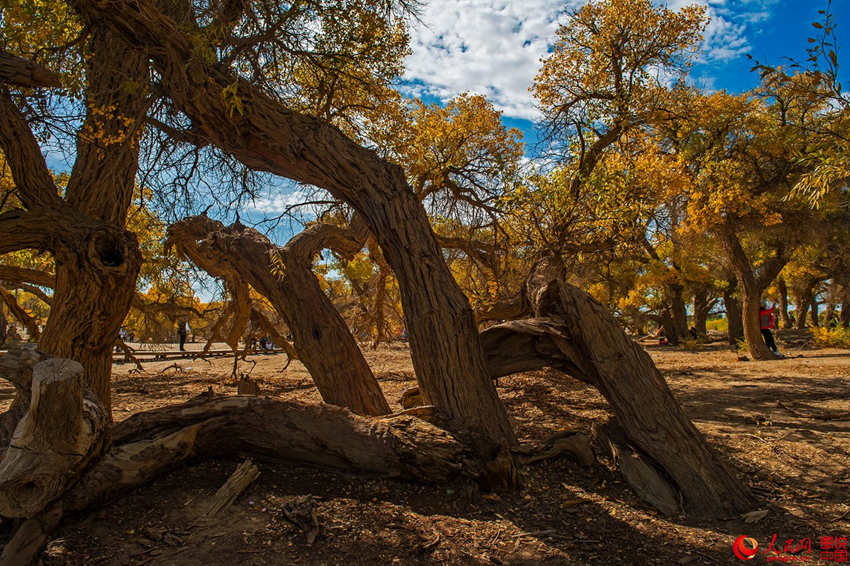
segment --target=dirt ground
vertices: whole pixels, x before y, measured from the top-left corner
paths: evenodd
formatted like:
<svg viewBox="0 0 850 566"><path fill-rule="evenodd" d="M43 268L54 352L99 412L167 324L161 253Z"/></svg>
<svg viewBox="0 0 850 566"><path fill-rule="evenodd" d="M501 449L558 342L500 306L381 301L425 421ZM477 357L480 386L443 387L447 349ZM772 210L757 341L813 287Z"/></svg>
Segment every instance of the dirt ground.
<svg viewBox="0 0 850 566"><path fill-rule="evenodd" d="M735 516L707 522L684 517L664 518L636 498L618 474L604 463L585 470L567 456L537 463L523 469L523 489L509 494L483 494L464 480L450 485L415 485L284 463L260 463L260 478L212 524L195 524L196 509L224 483L239 461L204 461L180 468L88 515L68 518L48 547L43 564L125 565L420 564L564 564L574 565L737 564L731 545L740 534L752 536L764 551L776 535L774 547L781 552L787 539L809 539L812 551L772 556L775 561L835 565L840 559L820 560L821 537L850 537L850 367L850 352L838 350L788 352L789 359L767 362L744 362L724 346L707 347L697 352L665 347L650 347L651 354L686 411L722 458L726 458L758 496L767 516L752 525ZM521 441L540 440L567 428L590 432L591 423L608 417L606 401L593 389L554 372L540 371L500 379L498 385ZM139 411L181 402L211 388L219 393L236 394L228 383L232 361L223 358L207 362L164 362L148 363L141 374L129 364L115 366L114 393L116 421ZM260 382L262 394L319 401L319 397L305 369L296 361L283 371L286 355L253 356L239 367ZM400 392L414 384L409 353L404 343L364 350L391 405L397 409ZM317 540L308 545L306 533L287 520L285 511L294 504L314 509L320 528ZM845 411L844 420L808 418L813 410ZM9 403L13 391L0 388L0 408ZM14 525L0 523L0 537L7 538ZM769 557L762 553L748 564L765 564Z"/></svg>

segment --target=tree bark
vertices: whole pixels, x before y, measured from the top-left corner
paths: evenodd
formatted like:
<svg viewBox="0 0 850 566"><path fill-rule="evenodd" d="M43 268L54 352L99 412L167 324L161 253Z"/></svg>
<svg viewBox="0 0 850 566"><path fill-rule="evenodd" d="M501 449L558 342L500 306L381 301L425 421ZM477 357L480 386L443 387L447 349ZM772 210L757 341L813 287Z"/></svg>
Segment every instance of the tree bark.
<svg viewBox="0 0 850 566"><path fill-rule="evenodd" d="M819 313L819 307L816 296L813 296L810 305L812 321L812 326L816 328L820 326Z"/></svg>
<svg viewBox="0 0 850 566"><path fill-rule="evenodd" d="M776 359L776 355L768 348L761 333L760 326L760 309L762 293L779 273L788 260L784 249L778 249L775 256L765 261L761 266L757 275L738 238L730 224L721 228L719 235L722 244L735 272L741 293L743 332L750 354L754 360L769 360Z"/></svg>
<svg viewBox="0 0 850 566"><path fill-rule="evenodd" d="M359 416L341 407L250 396L220 397L203 396L186 403L135 415L114 427L112 448L80 480L62 500L64 508L72 511L85 509L94 503L145 483L155 476L194 457L250 456L260 461L293 461L340 469L349 472L363 472L387 477L432 482L445 481L458 476L478 478L482 472L469 449L445 431L415 417L405 416L376 418Z"/></svg>
<svg viewBox="0 0 850 566"><path fill-rule="evenodd" d="M390 409L373 374L343 319L323 291L311 269L313 256L333 240L337 249L349 245L356 251L363 244L355 241L342 242L343 231L333 226L318 224L297 235L284 248L279 249L257 231L238 224L227 227L202 215L180 221L168 228L168 243L177 247L178 251L212 275L233 280L243 280L266 297L286 321L294 340L294 347L300 360L311 374L323 399L329 403L346 407L359 414L378 415L389 413Z"/></svg>
<svg viewBox="0 0 850 566"><path fill-rule="evenodd" d="M736 346L739 340L743 338L742 305L736 294L737 290L737 280L733 279L724 292L724 301L728 326L728 343L732 346Z"/></svg>
<svg viewBox="0 0 850 566"><path fill-rule="evenodd" d="M208 64L198 55L197 24L161 13L153 3L118 0L104 4L78 0L72 3L86 22L106 23L133 45L147 50L162 78L161 84L176 109L181 110L210 142L237 157L249 167L323 188L361 213L376 238L399 283L417 378L424 394L446 421L457 430L476 431L474 441L480 456L491 463L493 485L515 485L516 479L510 448L516 442L507 414L488 375L471 306L447 268L423 207L408 186L402 169L379 158L375 152L362 148L324 120L292 112L230 70ZM233 91L242 100L241 110L236 114L221 93Z"/></svg>
<svg viewBox="0 0 850 566"><path fill-rule="evenodd" d="M736 513L752 507L753 499L744 485L722 464L684 413L648 354L628 337L603 306L582 291L563 282L562 272L552 264L545 261L536 266L526 285L535 319L507 323L489 328L482 333L482 341L488 353L488 366L493 375L514 371L525 371L546 365L559 369L598 388L609 404L630 442L642 452L645 460L664 471L681 493L688 512L707 515Z"/></svg>
<svg viewBox="0 0 850 566"><path fill-rule="evenodd" d="M61 494L87 464L102 453L108 419L99 403L90 399L84 402L82 373L84 368L75 361L54 358L37 363L32 370L31 398L28 410L16 427L8 448L0 462L0 514L7 517L33 517Z"/></svg>
<svg viewBox="0 0 850 566"><path fill-rule="evenodd" d="M668 285L670 305L670 309L673 321L673 325L677 342L686 339L688 335L687 315L684 297L684 287L679 283Z"/></svg>
<svg viewBox="0 0 850 566"><path fill-rule="evenodd" d="M795 329L800 330L805 329L807 326L808 317L811 305L814 299L813 292L814 283L810 284L807 283L795 292L795 310L796 314Z"/></svg>
<svg viewBox="0 0 850 566"><path fill-rule="evenodd" d="M788 291L786 282L784 278L780 277L777 281L777 285L779 293L778 303L781 327L784 329L788 329L792 327L788 311Z"/></svg>
<svg viewBox="0 0 850 566"><path fill-rule="evenodd" d="M707 289L701 288L696 291L694 295L694 327L698 336L703 337L707 336L707 320L708 314L712 306L713 301L709 301L709 294Z"/></svg>
<svg viewBox="0 0 850 566"><path fill-rule="evenodd" d="M53 251L57 268L50 316L39 346L51 355L80 361L84 368L84 377L109 413L110 405L111 349L117 338L119 328L128 310L141 260L136 237L125 231L124 226L134 186L138 155L138 141L150 101L145 91L149 79L147 57L118 39L96 22L91 27L89 55L86 59L86 98L87 114L77 139L77 156L63 198L59 194L37 142L22 115L5 90L0 98L0 142L14 179L18 196L28 213L13 211L2 215L3 233L16 229L22 234L13 238L14 249L32 248ZM40 242L31 232L42 232L45 236Z"/></svg>

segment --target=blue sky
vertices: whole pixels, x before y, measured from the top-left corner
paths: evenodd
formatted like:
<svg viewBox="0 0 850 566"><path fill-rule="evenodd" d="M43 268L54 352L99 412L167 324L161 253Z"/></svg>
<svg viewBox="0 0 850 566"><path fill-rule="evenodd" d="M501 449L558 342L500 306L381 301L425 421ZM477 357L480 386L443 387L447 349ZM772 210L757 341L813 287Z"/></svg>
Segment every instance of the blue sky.
<svg viewBox="0 0 850 566"><path fill-rule="evenodd" d="M412 28L413 52L406 61L405 93L431 101L444 101L466 90L487 95L502 112L507 125L522 129L529 141L533 140L533 124L536 114L528 89L539 65L540 58L546 54L559 22L564 21L566 11L582 4L580 0L428 0L419 23ZM817 11L826 7L826 0L695 0L671 0L666 4L673 10L694 2L706 6L711 18L699 59L692 72L696 84L708 89L723 89L738 92L752 88L758 81L757 74L750 72L752 61L747 58L748 53L761 62L776 64L790 56L803 61L808 38L815 31L811 24L819 18ZM850 26L850 0L834 0L832 9L842 31Z"/></svg>

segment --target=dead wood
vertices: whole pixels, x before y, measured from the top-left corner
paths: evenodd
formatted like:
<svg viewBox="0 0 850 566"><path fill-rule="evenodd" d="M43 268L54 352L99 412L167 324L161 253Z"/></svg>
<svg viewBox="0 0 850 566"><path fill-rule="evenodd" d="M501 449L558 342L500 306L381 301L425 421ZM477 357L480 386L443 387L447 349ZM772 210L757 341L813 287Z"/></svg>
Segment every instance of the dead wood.
<svg viewBox="0 0 850 566"><path fill-rule="evenodd" d="M38 515L23 522L11 539L4 547L0 559L0 566L28 566L36 562L50 535L61 522L62 515L61 506L54 505Z"/></svg>
<svg viewBox="0 0 850 566"><path fill-rule="evenodd" d="M201 514L201 518L211 518L224 509L232 504L241 493L258 477L260 473L258 467L249 459L245 459L236 469L221 488L220 487L205 506Z"/></svg>
<svg viewBox="0 0 850 566"><path fill-rule="evenodd" d="M292 461L388 477L438 483L460 475L478 479L482 470L469 449L447 432L420 419L409 416L381 419L359 416L341 407L251 396L217 397L205 394L187 403L137 414L115 426L112 432L113 444L101 460L92 465L62 500L65 510L81 510L96 502L145 483L157 475L194 457L222 457L248 455L256 459L270 461Z"/></svg>
<svg viewBox="0 0 850 566"><path fill-rule="evenodd" d="M609 421L601 426L595 427L594 431L601 449L617 466L629 485L638 497L667 516L672 516L681 513L681 494L674 484L652 460L628 442L624 433L617 425Z"/></svg>
<svg viewBox="0 0 850 566"><path fill-rule="evenodd" d="M591 439L588 435L575 431L565 431L552 436L541 443L536 443L519 447L513 451L520 454L520 461L525 465L557 457L566 452L571 454L581 466L590 466L597 462L593 452Z"/></svg>
<svg viewBox="0 0 850 566"><path fill-rule="evenodd" d="M18 423L0 465L0 514L7 517L33 517L51 501L60 496L86 465L102 453L108 419L101 406L93 398L85 399L83 393L82 366L74 361L54 358L40 362L33 367L31 398L28 410Z"/></svg>
<svg viewBox="0 0 850 566"><path fill-rule="evenodd" d="M510 322L489 328L480 335L492 377L549 366L563 371L575 378L595 386L607 400L630 445L636 449L644 460L650 461L666 474L683 497L686 511L702 515L733 514L752 508L753 498L747 489L716 456L703 437L686 416L648 354L629 338L605 308L586 293L564 282L564 273L555 263L545 260L537 264L526 282L524 292L535 318Z"/></svg>

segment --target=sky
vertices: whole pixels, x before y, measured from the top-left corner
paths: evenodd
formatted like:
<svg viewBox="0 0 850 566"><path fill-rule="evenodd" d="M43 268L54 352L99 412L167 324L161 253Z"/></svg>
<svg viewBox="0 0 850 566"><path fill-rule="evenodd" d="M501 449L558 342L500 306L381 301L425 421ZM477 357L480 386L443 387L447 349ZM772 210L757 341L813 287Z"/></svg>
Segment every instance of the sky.
<svg viewBox="0 0 850 566"><path fill-rule="evenodd" d="M402 91L430 102L443 102L466 90L485 95L502 111L505 124L522 130L528 142L534 141L534 122L538 115L528 89L560 23L565 21L567 11L584 3L579 0L427 0L418 22L412 29L412 53L407 59ZM707 7L711 20L706 31L700 57L691 71L696 85L711 90L744 91L756 85L759 77L751 70L753 63L747 55L763 63L780 64L788 57L805 60L807 39L814 34L813 22L819 19L818 10L826 8L826 0L670 0L666 6L675 10L687 4L698 3ZM839 30L850 28L850 0L833 0L832 10L839 24Z"/></svg>

